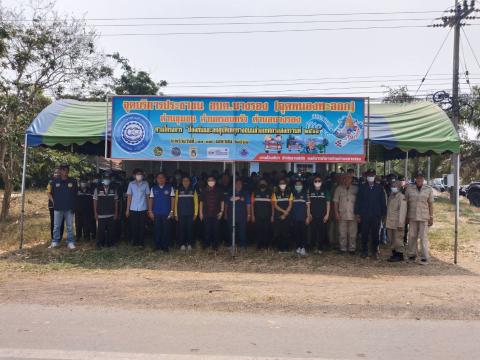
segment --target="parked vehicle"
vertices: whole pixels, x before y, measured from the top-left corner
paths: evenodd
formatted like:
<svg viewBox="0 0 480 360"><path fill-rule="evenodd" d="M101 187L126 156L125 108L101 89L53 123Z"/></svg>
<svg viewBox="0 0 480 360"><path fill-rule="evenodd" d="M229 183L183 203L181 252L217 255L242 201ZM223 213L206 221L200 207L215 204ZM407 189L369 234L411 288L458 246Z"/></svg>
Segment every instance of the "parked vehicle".
<svg viewBox="0 0 480 360"><path fill-rule="evenodd" d="M466 195L471 205L473 205L477 207L480 207L480 181L475 181L471 183L465 188Z"/></svg>
<svg viewBox="0 0 480 360"><path fill-rule="evenodd" d="M432 180L432 182L431 186L438 191L443 192L447 190L446 186L444 185L443 178L436 178Z"/></svg>

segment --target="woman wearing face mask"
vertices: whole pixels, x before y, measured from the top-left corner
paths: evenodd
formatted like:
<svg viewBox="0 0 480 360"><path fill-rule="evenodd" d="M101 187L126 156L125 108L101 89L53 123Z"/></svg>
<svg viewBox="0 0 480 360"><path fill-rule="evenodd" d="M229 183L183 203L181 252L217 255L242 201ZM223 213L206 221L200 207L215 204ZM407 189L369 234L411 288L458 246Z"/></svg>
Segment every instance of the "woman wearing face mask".
<svg viewBox="0 0 480 360"><path fill-rule="evenodd" d="M272 201L274 205L274 238L280 252L288 251L290 247L290 237L289 230L290 220L289 216L293 203L293 195L291 191L287 186L287 181L284 178L280 179L278 187L272 196Z"/></svg>
<svg viewBox="0 0 480 360"><path fill-rule="evenodd" d="M98 222L97 237L97 247L112 246L115 244L114 223L118 216L118 194L115 188L110 184L111 182L109 175L105 175L101 182L94 191L93 198L94 214L95 218Z"/></svg>
<svg viewBox="0 0 480 360"><path fill-rule="evenodd" d="M82 178L80 181L80 185L77 193L75 215L76 242L79 242L82 237L87 241L91 240L92 230L91 232L92 219L94 219L93 212L93 194L88 187L88 183L86 179Z"/></svg>
<svg viewBox="0 0 480 360"><path fill-rule="evenodd" d="M299 255L306 256L306 232L307 226L310 222L311 218L310 208L310 204L307 193L303 185L302 180L298 179L294 182L293 201L293 225L297 248L296 251Z"/></svg>
<svg viewBox="0 0 480 360"><path fill-rule="evenodd" d="M326 189L322 188L322 180L320 176L315 176L313 182L313 187L309 193L311 224L311 236L312 244L316 244L319 254L328 248L327 227L327 223L329 218L331 197L329 191Z"/></svg>
<svg viewBox="0 0 480 360"><path fill-rule="evenodd" d="M407 212L407 204L405 199L405 195L401 192L402 185L401 181L395 181L391 187L391 192L389 198L388 197L386 224L388 240L389 239L391 243L392 255L387 261L393 262L404 261L404 243L403 239L404 235L404 229Z"/></svg>
<svg viewBox="0 0 480 360"><path fill-rule="evenodd" d="M252 213L251 220L254 224L257 248L260 249L270 247L271 231L271 225L273 222L274 205L272 201L272 191L268 188L266 179L261 179L257 187L251 195Z"/></svg>
<svg viewBox="0 0 480 360"><path fill-rule="evenodd" d="M127 191L127 206L125 215L128 219L130 226L130 233L131 241L134 246L144 246L144 241L145 227L148 205L148 201L150 193L150 188L148 184L144 179L143 172L141 169L135 169L133 173L135 179L129 183Z"/></svg>

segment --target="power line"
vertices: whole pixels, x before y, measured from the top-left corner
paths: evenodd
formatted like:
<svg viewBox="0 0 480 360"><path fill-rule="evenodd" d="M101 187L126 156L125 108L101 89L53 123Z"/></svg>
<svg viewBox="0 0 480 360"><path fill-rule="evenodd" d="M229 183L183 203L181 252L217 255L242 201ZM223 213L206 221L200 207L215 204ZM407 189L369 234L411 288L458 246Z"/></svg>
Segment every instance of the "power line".
<svg viewBox="0 0 480 360"><path fill-rule="evenodd" d="M193 81L173 82L169 82L169 85L176 84L214 84L237 83L244 83L273 82L298 81L332 80L360 79L385 78L412 77L417 77L423 74L393 74L391 75L378 75L356 76L329 77L311 78L301 78L279 79L272 79L250 80L233 80L211 81ZM431 76L451 76L451 74L445 73L436 73Z"/></svg>
<svg viewBox="0 0 480 360"><path fill-rule="evenodd" d="M424 82L428 74L436 60L439 54L443 48L449 36L452 29L453 28L450 28L445 37L440 47L436 53L431 63L421 81L415 93L415 95L416 95Z"/></svg>
<svg viewBox="0 0 480 360"><path fill-rule="evenodd" d="M461 62L460 63L460 64L464 73L466 82L468 85L471 93L473 93L473 90L470 82L469 73L466 61L463 44L463 38L460 42L461 54L463 62L463 66Z"/></svg>
<svg viewBox="0 0 480 360"><path fill-rule="evenodd" d="M320 13L298 14L283 14L261 15L243 15L221 16L195 16L173 17L127 17L105 18L72 18L72 20L97 21L113 21L136 20L182 20L205 19L229 19L252 18L279 18L284 17L288 18L295 17L306 17L329 16L345 16L368 15L387 15L410 14L426 14L443 13L443 11L433 10L426 10L422 11L400 11L378 12L357 12L335 13ZM8 19L8 21L31 22L34 20L18 19ZM42 19L48 21L56 21L56 19Z"/></svg>
<svg viewBox="0 0 480 360"><path fill-rule="evenodd" d="M341 81L310 82L294 82L276 83L272 83L264 82L266 83L243 84L239 84L199 85L198 84L192 85L177 85L170 83L168 85L175 88L214 88L237 87L242 87L275 86L308 85L341 84L364 83L381 83L386 81L390 82L401 83L400 85L407 84L414 85L418 84L417 83L416 79L391 79L385 80L373 80ZM433 85L435 85L438 83L431 83L431 81L441 81L450 80L447 78L431 78L427 80ZM379 86L384 86L387 84L376 85Z"/></svg>
<svg viewBox="0 0 480 360"><path fill-rule="evenodd" d="M468 45L474 57L479 68L480 70L480 62L472 46L464 29L465 28L461 28L463 32Z"/></svg>
<svg viewBox="0 0 480 360"><path fill-rule="evenodd" d="M228 31L218 31L196 32L176 32L154 33L119 33L99 34L97 35L103 37L130 36L170 36L193 35L208 35L231 34L242 34L265 33L274 33L297 32L305 32L328 31L358 30L392 29L413 28L427 28L427 26L415 25L399 25L397 26L380 26L358 27L348 27L326 28L295 29L283 29L261 30L250 30Z"/></svg>

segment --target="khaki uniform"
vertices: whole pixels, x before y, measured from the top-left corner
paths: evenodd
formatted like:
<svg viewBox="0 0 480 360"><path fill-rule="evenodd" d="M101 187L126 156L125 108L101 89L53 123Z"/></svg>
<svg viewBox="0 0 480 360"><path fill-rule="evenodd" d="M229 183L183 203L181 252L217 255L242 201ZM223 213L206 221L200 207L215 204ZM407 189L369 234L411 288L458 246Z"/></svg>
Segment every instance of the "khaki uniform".
<svg viewBox="0 0 480 360"><path fill-rule="evenodd" d="M391 243L391 249L399 253L404 253L404 243L403 239L404 235L405 223L407 212L407 203L405 197L405 195L400 192L396 193L397 194L391 193L388 199L387 206L386 226L387 232L387 236Z"/></svg>
<svg viewBox="0 0 480 360"><path fill-rule="evenodd" d="M417 242L420 238L421 252L421 258L428 260L429 256L428 227L428 222L430 218L429 204L433 205L433 189L425 183L419 191L415 184L414 184L408 186L405 193L408 209L409 228L408 245L408 254L410 257L417 256L418 250Z"/></svg>
<svg viewBox="0 0 480 360"><path fill-rule="evenodd" d="M356 217L354 213L354 207L358 191L358 187L355 185L350 185L348 189L345 185L339 185L336 189L333 198L333 202L338 204L338 211L341 219L338 221L339 241L340 250L343 251L354 251L356 250L357 228L357 224Z"/></svg>

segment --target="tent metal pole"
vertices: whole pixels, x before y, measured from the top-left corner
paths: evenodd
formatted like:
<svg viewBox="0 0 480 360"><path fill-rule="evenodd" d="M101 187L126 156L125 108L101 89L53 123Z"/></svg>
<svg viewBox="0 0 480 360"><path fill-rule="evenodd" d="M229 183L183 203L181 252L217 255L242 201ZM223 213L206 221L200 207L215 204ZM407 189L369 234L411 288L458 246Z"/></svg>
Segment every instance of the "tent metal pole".
<svg viewBox="0 0 480 360"><path fill-rule="evenodd" d="M105 142L104 157L107 158L108 158L108 121L109 109L110 95L107 95L106 108L105 130Z"/></svg>
<svg viewBox="0 0 480 360"><path fill-rule="evenodd" d="M428 156L427 161L427 184L430 183L431 179L431 156Z"/></svg>
<svg viewBox="0 0 480 360"><path fill-rule="evenodd" d="M454 264L458 264L458 236L460 211L459 196L459 192L460 170L460 154L454 154L456 166L454 190L455 192L455 223L454 246Z"/></svg>
<svg viewBox="0 0 480 360"><path fill-rule="evenodd" d="M19 247L20 251L23 247L24 239L24 233L25 211L25 194L26 170L27 158L28 138L28 134L25 134L24 146L23 167L22 173L21 196L21 203L20 226L20 240Z"/></svg>
<svg viewBox="0 0 480 360"><path fill-rule="evenodd" d="M235 224L236 196L235 186L236 178L236 163L234 160L232 163L233 184L232 185L232 219L231 218L232 224L232 238L231 253L232 257L234 257L236 253L235 231L236 233Z"/></svg>
<svg viewBox="0 0 480 360"><path fill-rule="evenodd" d="M407 184L409 183L408 176L408 164L409 154L407 150L405 160L405 165L404 174L405 180L407 183Z"/></svg>
<svg viewBox="0 0 480 360"><path fill-rule="evenodd" d="M367 162L369 165L370 159L370 99L368 96L367 101Z"/></svg>

